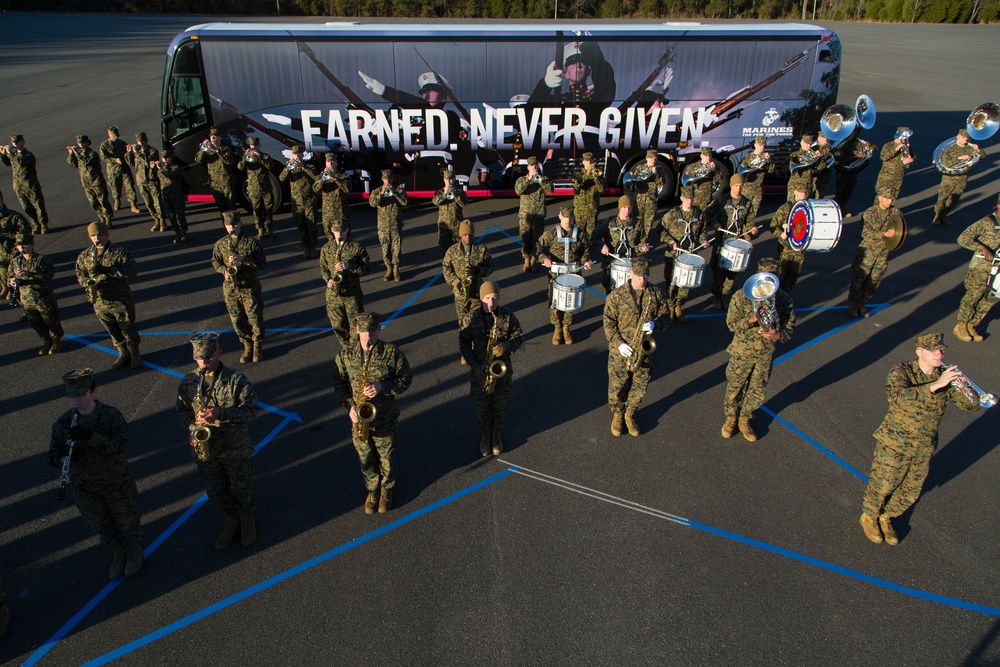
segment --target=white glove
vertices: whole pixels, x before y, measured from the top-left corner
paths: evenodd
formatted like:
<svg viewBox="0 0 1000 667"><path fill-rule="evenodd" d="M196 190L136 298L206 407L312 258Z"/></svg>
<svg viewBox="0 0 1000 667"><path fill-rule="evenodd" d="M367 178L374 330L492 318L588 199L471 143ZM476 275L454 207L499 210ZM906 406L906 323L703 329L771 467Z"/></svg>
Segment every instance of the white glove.
<svg viewBox="0 0 1000 667"><path fill-rule="evenodd" d="M633 348L625 342L619 345L618 349L621 356L627 359L631 357L633 353Z"/></svg>
<svg viewBox="0 0 1000 667"><path fill-rule="evenodd" d="M377 95L381 96L385 91L385 85L373 78L367 75L359 70L358 73L365 83L366 87Z"/></svg>
<svg viewBox="0 0 1000 667"><path fill-rule="evenodd" d="M647 321L649 322L644 323L641 328L643 333L648 334L652 334L653 331L656 324L652 321Z"/></svg>
<svg viewBox="0 0 1000 667"><path fill-rule="evenodd" d="M550 88L557 88L561 87L563 79L563 69L556 69L556 64L554 60L547 66L544 80L546 85Z"/></svg>
<svg viewBox="0 0 1000 667"><path fill-rule="evenodd" d="M673 69L668 67L663 70L660 75L650 85L647 89L649 91L658 94L662 94L668 89L673 77Z"/></svg>

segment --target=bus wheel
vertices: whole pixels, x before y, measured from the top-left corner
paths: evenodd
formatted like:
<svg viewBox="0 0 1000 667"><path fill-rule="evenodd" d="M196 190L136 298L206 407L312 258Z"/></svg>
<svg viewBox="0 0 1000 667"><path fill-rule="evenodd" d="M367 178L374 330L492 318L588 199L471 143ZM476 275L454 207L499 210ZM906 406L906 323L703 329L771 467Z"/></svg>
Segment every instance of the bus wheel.
<svg viewBox="0 0 1000 667"><path fill-rule="evenodd" d="M716 182L717 186L713 191L712 196L713 200L721 194L728 192L730 188L729 183L732 173L730 164L713 156L712 160L716 167L719 177Z"/></svg>
<svg viewBox="0 0 1000 667"><path fill-rule="evenodd" d="M272 204L271 209L272 213L278 213L285 202L285 199L283 185L273 173L269 173L269 177L272 193Z"/></svg>
<svg viewBox="0 0 1000 667"><path fill-rule="evenodd" d="M657 191L657 197L658 203L663 204L673 199L675 194L676 178L672 167L662 160L657 159L656 163L664 175L663 184Z"/></svg>

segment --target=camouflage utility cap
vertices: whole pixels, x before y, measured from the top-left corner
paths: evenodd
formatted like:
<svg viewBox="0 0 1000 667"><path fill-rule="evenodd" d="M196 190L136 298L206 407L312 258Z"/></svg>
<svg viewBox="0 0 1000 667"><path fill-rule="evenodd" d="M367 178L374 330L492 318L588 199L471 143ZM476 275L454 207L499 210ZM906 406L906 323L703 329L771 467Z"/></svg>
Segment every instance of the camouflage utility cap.
<svg viewBox="0 0 1000 667"><path fill-rule="evenodd" d="M248 140L248 145L251 146L259 146L259 138L255 137L249 137Z"/></svg>
<svg viewBox="0 0 1000 667"><path fill-rule="evenodd" d="M110 125L107 130L115 136L119 136L120 131L118 127L114 125Z"/></svg>
<svg viewBox="0 0 1000 667"><path fill-rule="evenodd" d="M109 229L105 223L101 222L92 222L87 227L87 232L88 236L109 236Z"/></svg>
<svg viewBox="0 0 1000 667"><path fill-rule="evenodd" d="M232 210L234 211L226 211L221 214L222 215L223 223L226 225L234 225L238 224L241 220L240 216L238 211Z"/></svg>
<svg viewBox="0 0 1000 667"><path fill-rule="evenodd" d="M329 229L333 232L343 232L347 226L344 223L343 219L336 218L331 221L329 225Z"/></svg>
<svg viewBox="0 0 1000 667"><path fill-rule="evenodd" d="M963 129L959 130L958 135L967 139L971 139L971 135L966 129Z"/></svg>
<svg viewBox="0 0 1000 667"><path fill-rule="evenodd" d="M451 170L444 170L442 173L443 177L447 179L452 179L454 176L454 172Z"/></svg>
<svg viewBox="0 0 1000 667"><path fill-rule="evenodd" d="M95 382L92 369L88 368L71 370L64 374L62 378L66 386L68 396L73 397L77 397L85 395L93 387Z"/></svg>
<svg viewBox="0 0 1000 667"><path fill-rule="evenodd" d="M358 329L365 332L372 332L378 330L380 326L380 319L378 313L374 312L359 313L356 320Z"/></svg>
<svg viewBox="0 0 1000 667"><path fill-rule="evenodd" d="M756 136L754 140L755 145L766 145L766 141L767 141L765 136Z"/></svg>
<svg viewBox="0 0 1000 667"><path fill-rule="evenodd" d="M78 145L91 144L91 142L88 135L81 135L76 135L76 142Z"/></svg>
<svg viewBox="0 0 1000 667"><path fill-rule="evenodd" d="M562 205L559 212L560 217L569 217L573 215L574 211L574 207L571 205Z"/></svg>
<svg viewBox="0 0 1000 667"><path fill-rule="evenodd" d="M648 261L640 259L633 259L630 269L633 274L639 277L649 277L649 265Z"/></svg>
<svg viewBox="0 0 1000 667"><path fill-rule="evenodd" d="M815 136L811 134L803 134L801 137L800 141L805 142L810 144L815 140Z"/></svg>
<svg viewBox="0 0 1000 667"><path fill-rule="evenodd" d="M300 155L304 152L304 148L300 145L296 145L292 146L291 151L293 155Z"/></svg>
<svg viewBox="0 0 1000 667"><path fill-rule="evenodd" d="M390 179L391 181L392 175L392 171L388 169L382 170L381 177L381 178L386 179Z"/></svg>
<svg viewBox="0 0 1000 667"><path fill-rule="evenodd" d="M23 135L19 134L12 134L14 135L10 135L11 143L16 143L23 140Z"/></svg>
<svg viewBox="0 0 1000 667"><path fill-rule="evenodd" d="M647 150L646 155L647 158L651 157L656 158L658 157L658 151L652 148Z"/></svg>
<svg viewBox="0 0 1000 667"><path fill-rule="evenodd" d="M135 133L135 138L137 142L145 142L148 140L146 132L142 131Z"/></svg>
<svg viewBox="0 0 1000 667"><path fill-rule="evenodd" d="M490 294L499 296L499 289L497 283L490 281L484 281L480 288L479 294L481 300Z"/></svg>
<svg viewBox="0 0 1000 667"><path fill-rule="evenodd" d="M947 347L944 343L944 335L941 333L931 333L918 336L914 339L916 347L930 351L934 351L946 349Z"/></svg>
<svg viewBox="0 0 1000 667"><path fill-rule="evenodd" d="M712 156L712 149L709 147L702 147L700 153L702 155Z"/></svg>
<svg viewBox="0 0 1000 667"><path fill-rule="evenodd" d="M896 189L890 186L885 186L880 188L878 192L878 196L884 197L895 200L897 195Z"/></svg>
<svg viewBox="0 0 1000 667"><path fill-rule="evenodd" d="M196 360L203 360L210 359L220 347L219 338L219 334L214 332L205 332L193 335L189 340L193 348L193 358Z"/></svg>
<svg viewBox="0 0 1000 667"><path fill-rule="evenodd" d="M537 164L537 157L533 156L531 156L527 158L527 164L529 165L533 165Z"/></svg>
<svg viewBox="0 0 1000 667"><path fill-rule="evenodd" d="M773 258L766 257L760 259L758 262L758 271L768 273L777 273L779 269L779 261Z"/></svg>
<svg viewBox="0 0 1000 667"><path fill-rule="evenodd" d="M694 195L694 186L689 185L681 187L680 194L681 198L686 198L693 199Z"/></svg>
<svg viewBox="0 0 1000 667"><path fill-rule="evenodd" d="M581 156L581 160L584 161L593 161L594 157L593 153L588 151L589 152L584 152Z"/></svg>

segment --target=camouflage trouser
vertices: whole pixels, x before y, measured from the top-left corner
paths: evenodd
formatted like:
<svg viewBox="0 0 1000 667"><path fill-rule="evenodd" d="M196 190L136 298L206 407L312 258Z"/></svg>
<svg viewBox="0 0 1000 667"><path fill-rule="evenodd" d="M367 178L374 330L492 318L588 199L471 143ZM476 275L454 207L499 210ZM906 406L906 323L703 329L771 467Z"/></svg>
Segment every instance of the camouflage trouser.
<svg viewBox="0 0 1000 667"><path fill-rule="evenodd" d="M249 447L243 446L236 447L224 445L220 447L212 446L210 458L206 461L198 461L195 457L193 446L191 453L199 473L204 482L207 495L223 515L234 515L240 512L252 512L256 506L253 476L253 464Z"/></svg>
<svg viewBox="0 0 1000 667"><path fill-rule="evenodd" d="M112 545L141 544L141 523L137 487L133 476L130 471L126 476L99 484L72 482L76 504L82 516L97 534L103 544Z"/></svg>
<svg viewBox="0 0 1000 667"><path fill-rule="evenodd" d="M40 299L22 299L23 308L29 324L44 341L55 336L61 337L65 334L59 318L58 302L53 298L44 300Z"/></svg>
<svg viewBox="0 0 1000 667"><path fill-rule="evenodd" d="M273 195L271 191L251 191L248 195L248 200L250 204L258 236L269 233L273 222L272 206L273 202Z"/></svg>
<svg viewBox="0 0 1000 667"><path fill-rule="evenodd" d="M177 195L161 192L161 197L162 213L164 222L169 222L171 226L178 235L186 234L188 230L186 215L186 200L182 192Z"/></svg>
<svg viewBox="0 0 1000 667"><path fill-rule="evenodd" d="M380 488L387 489L392 489L395 483L395 472L393 466L393 458L398 439L397 434L397 425L394 419L387 423L383 423L376 427L374 423L370 425L370 430L368 439L364 441L358 439L356 430L352 429L352 440L359 457L362 475L365 479L365 486L368 491L374 491Z"/></svg>
<svg viewBox="0 0 1000 667"><path fill-rule="evenodd" d="M998 299L990 296L992 275L990 262L978 261L969 267L964 283L966 291L960 303L957 318L958 322L970 323L974 326L983 320L991 308Z"/></svg>
<svg viewBox="0 0 1000 667"><path fill-rule="evenodd" d="M48 216L45 207L44 197L39 186L32 187L27 185L15 184L14 189L15 194L22 208L32 225L33 231L37 233L41 227L48 227Z"/></svg>
<svg viewBox="0 0 1000 667"><path fill-rule="evenodd" d="M510 370L505 376L496 380L493 394L489 395L485 393L482 381L478 380L473 373L471 380L470 394L474 404L477 422L481 431L487 435L493 432L499 433L503 430L506 419L506 415L512 392L512 382Z"/></svg>
<svg viewBox="0 0 1000 667"><path fill-rule="evenodd" d="M710 263L712 268L713 278L711 293L715 296L720 299L724 296L730 294L733 288L737 274L731 271L725 270L719 267L719 257L721 250L721 245L717 244L712 246L712 253Z"/></svg>
<svg viewBox="0 0 1000 667"><path fill-rule="evenodd" d="M131 205L136 205L136 189L134 179L131 170L118 167L109 167L107 171L108 183L111 195L112 203L115 209L119 208L123 189L127 198Z"/></svg>
<svg viewBox="0 0 1000 667"><path fill-rule="evenodd" d="M806 252L798 252L781 245L781 251L778 258L779 264L779 272L778 276L780 288L787 293L794 287L801 273Z"/></svg>
<svg viewBox="0 0 1000 667"><path fill-rule="evenodd" d="M946 220L948 214L957 204L967 185L967 176L963 175L955 176L943 175L941 181L938 194L938 198L934 208L935 214L941 213Z"/></svg>
<svg viewBox="0 0 1000 667"><path fill-rule="evenodd" d="M481 306L481 302L478 297L478 290L474 296L470 290L469 295L459 294L454 294L455 307L459 326L468 313L477 309Z"/></svg>
<svg viewBox="0 0 1000 667"><path fill-rule="evenodd" d="M635 214L637 219L641 224L645 237L648 237L650 231L655 224L655 219L658 201L655 197L640 194L636 196L636 205Z"/></svg>
<svg viewBox="0 0 1000 667"><path fill-rule="evenodd" d="M12 253L17 251L8 251L5 247L0 247L0 298L6 298L11 294L12 290L9 284L9 280L10 276L8 271Z"/></svg>
<svg viewBox="0 0 1000 667"><path fill-rule="evenodd" d="M135 323L136 317L134 304L132 300L122 301L112 301L99 298L97 302L93 304L96 315L110 336L116 349L123 351L129 346L137 346L140 341L139 331Z"/></svg>
<svg viewBox="0 0 1000 667"><path fill-rule="evenodd" d="M256 289L235 287L228 279L223 285L223 291L224 301L235 331L238 337L243 341L251 340L259 343L264 337L264 328L263 305L260 291Z"/></svg>
<svg viewBox="0 0 1000 667"><path fill-rule="evenodd" d="M817 198L823 198L826 191L827 190L832 173L832 169L824 169L815 176L812 183L813 190Z"/></svg>
<svg viewBox="0 0 1000 667"><path fill-rule="evenodd" d="M401 258L401 237L402 225L397 221L377 224L377 233L383 255L383 259L387 266L399 266Z"/></svg>
<svg viewBox="0 0 1000 667"><path fill-rule="evenodd" d="M305 201L293 197L292 204L292 210L296 225L300 235L300 241L305 249L314 250L317 246L316 213L313 196L309 196Z"/></svg>
<svg viewBox="0 0 1000 667"><path fill-rule="evenodd" d="M538 240L543 233L544 219L544 215L520 215L518 220L520 237L522 244L522 256L526 259L534 257L535 249Z"/></svg>
<svg viewBox="0 0 1000 667"><path fill-rule="evenodd" d="M444 254L453 245L460 242L459 225L459 221L450 222L438 221L438 245Z"/></svg>
<svg viewBox="0 0 1000 667"><path fill-rule="evenodd" d="M549 312L551 324L562 327L571 325L573 318L573 313L561 311L551 307L553 296L553 289L554 277L552 273L548 273L548 298L550 306Z"/></svg>
<svg viewBox="0 0 1000 667"><path fill-rule="evenodd" d="M627 368L627 360L616 351L609 352L608 363L608 402L613 412L633 411L637 409L642 400L651 377L652 360L649 356L641 362L636 370L630 372ZM639 354L640 350L634 350L632 355Z"/></svg>
<svg viewBox="0 0 1000 667"><path fill-rule="evenodd" d="M731 356L726 369L727 384L724 401L724 413L727 418L741 416L752 419L755 412L764 402L767 382L771 372L773 355L769 354L758 358L747 358Z"/></svg>
<svg viewBox="0 0 1000 667"><path fill-rule="evenodd" d="M106 186L102 179L84 187L84 193L100 221L106 224L113 219L113 213L108 198L108 194Z"/></svg>
<svg viewBox="0 0 1000 667"><path fill-rule="evenodd" d="M151 182L141 182L138 184L140 193L148 211L156 224L162 222L162 210L160 188L158 184Z"/></svg>
<svg viewBox="0 0 1000 667"><path fill-rule="evenodd" d="M848 205L855 189L861 172L848 173L842 172L838 172L836 177L835 186L835 200L845 216L849 212Z"/></svg>
<svg viewBox="0 0 1000 667"><path fill-rule="evenodd" d="M708 181L708 182L695 186L695 195L692 203L703 211L706 211L712 202L713 188L714 190L712 181Z"/></svg>
<svg viewBox="0 0 1000 667"><path fill-rule="evenodd" d="M594 233L598 216L598 212L596 208L574 207L574 216L576 223L580 230L586 233L587 237L592 243L594 239Z"/></svg>
<svg viewBox="0 0 1000 667"><path fill-rule="evenodd" d="M690 288L675 286L672 281L673 275L673 269L675 258L670 256L665 256L664 273L664 278L668 302L671 307L682 307L689 298Z"/></svg>
<svg viewBox="0 0 1000 667"><path fill-rule="evenodd" d="M851 267L851 282L849 292L849 299L863 304L868 302L873 296L883 278L887 268L888 260L887 252L875 252L864 246L859 246Z"/></svg>
<svg viewBox="0 0 1000 667"><path fill-rule="evenodd" d="M753 210L759 212L762 199L762 188L760 185L752 186L748 186L745 182L740 193L747 198L753 206Z"/></svg>
<svg viewBox="0 0 1000 667"><path fill-rule="evenodd" d="M361 296L340 296L335 294L335 288L326 290L326 310L332 328L342 347L346 348L352 340L357 340L356 320L358 314L364 312Z"/></svg>
<svg viewBox="0 0 1000 667"><path fill-rule="evenodd" d="M899 517L919 498L923 485L928 473L934 448L930 446L923 446L907 452L899 451L894 444L876 436L876 445L868 482L863 501L863 511L870 516L877 517L884 514L890 517Z"/></svg>
<svg viewBox="0 0 1000 667"><path fill-rule="evenodd" d="M228 177L222 178L215 177L210 172L210 189L213 199L221 212L233 210L234 206L235 189L232 179Z"/></svg>

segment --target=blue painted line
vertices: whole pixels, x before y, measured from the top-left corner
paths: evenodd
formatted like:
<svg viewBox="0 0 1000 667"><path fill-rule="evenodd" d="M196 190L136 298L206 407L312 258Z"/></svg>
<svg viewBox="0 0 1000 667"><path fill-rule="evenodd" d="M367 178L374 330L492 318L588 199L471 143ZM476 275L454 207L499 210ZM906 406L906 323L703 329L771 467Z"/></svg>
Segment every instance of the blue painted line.
<svg viewBox="0 0 1000 667"><path fill-rule="evenodd" d="M466 496L511 474L516 468L508 468L485 479L391 522L383 526L256 584L119 648L84 663L82 667L94 667L105 664L162 638L254 595L270 588L327 561L386 534L419 518Z"/></svg>
<svg viewBox="0 0 1000 667"><path fill-rule="evenodd" d="M806 434L806 433L765 406L761 406L761 410L785 427L804 440L810 445L856 477L863 483L867 484L868 480L867 476L862 473L834 453Z"/></svg>
<svg viewBox="0 0 1000 667"><path fill-rule="evenodd" d="M702 531L816 567L915 598L1000 618L1000 609L913 588L802 554L741 535L695 521L688 521L691 527Z"/></svg>
<svg viewBox="0 0 1000 667"><path fill-rule="evenodd" d="M124 581L123 577L110 582L31 656L21 667L30 667L35 664L43 657L102 601ZM146 559L183 525L207 500L207 495L203 493L193 504L152 542L143 552ZM256 445L252 455L255 456L292 420L291 416L286 418Z"/></svg>
<svg viewBox="0 0 1000 667"><path fill-rule="evenodd" d="M773 361L773 366L776 366L797 354L815 345L840 332L863 321L863 318L858 317L853 319L849 322L833 329L797 347L785 354L780 356ZM874 315L891 304L886 303L884 304L875 304L871 306L870 313Z"/></svg>

